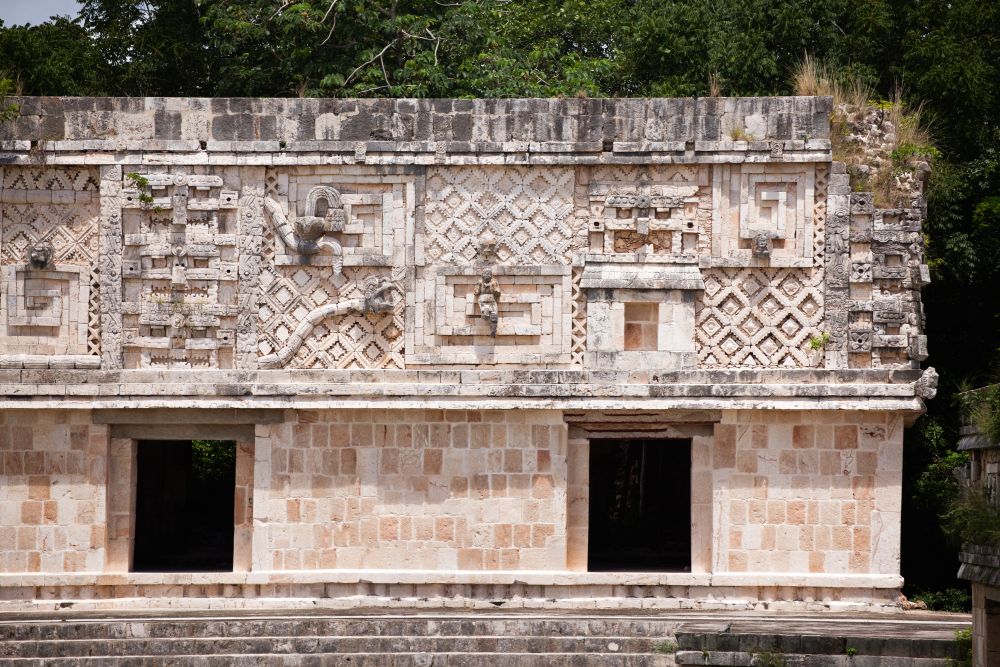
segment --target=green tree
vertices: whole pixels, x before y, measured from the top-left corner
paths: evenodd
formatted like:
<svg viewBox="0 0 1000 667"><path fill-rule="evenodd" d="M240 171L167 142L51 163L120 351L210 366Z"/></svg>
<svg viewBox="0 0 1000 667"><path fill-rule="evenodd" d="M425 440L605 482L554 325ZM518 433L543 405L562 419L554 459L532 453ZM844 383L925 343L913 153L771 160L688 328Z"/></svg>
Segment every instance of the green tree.
<svg viewBox="0 0 1000 667"><path fill-rule="evenodd" d="M77 23L58 16L49 22L34 26L17 26L5 27L0 20L0 77L11 80L11 93L34 95L87 95L92 93L98 85L98 55L83 28Z"/></svg>
<svg viewBox="0 0 1000 667"><path fill-rule="evenodd" d="M80 18L98 55L97 65L99 80L95 88L103 94L131 96L161 95L167 96L212 94L209 60L201 17L200 3L196 0L82 0Z"/></svg>

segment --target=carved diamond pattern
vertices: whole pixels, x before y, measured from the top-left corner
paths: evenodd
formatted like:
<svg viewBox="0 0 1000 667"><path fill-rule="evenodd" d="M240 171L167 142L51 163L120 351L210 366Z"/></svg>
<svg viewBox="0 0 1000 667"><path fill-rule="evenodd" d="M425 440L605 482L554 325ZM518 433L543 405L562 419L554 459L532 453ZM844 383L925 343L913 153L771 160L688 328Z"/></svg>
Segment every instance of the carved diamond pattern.
<svg viewBox="0 0 1000 667"><path fill-rule="evenodd" d="M3 170L2 188L9 190L32 190L89 193L74 203L60 204L4 204L0 209L0 261L6 264L26 263L28 250L37 242L49 242L53 247L55 263L90 267L89 280L90 287L87 320L87 354L100 356L101 321L99 305L100 301L100 282L98 256L99 240L99 175L97 170L82 168L30 168L8 167Z"/></svg>
<svg viewBox="0 0 1000 667"><path fill-rule="evenodd" d="M829 166L817 165L815 174L813 219L814 249L813 266L818 269L822 269L825 265L825 225L827 206L829 171Z"/></svg>
<svg viewBox="0 0 1000 667"><path fill-rule="evenodd" d="M18 263L27 261L27 250L37 242L46 241L52 244L54 251L54 261L58 263L95 266L98 249L98 213L95 200L95 206L85 208L66 205L31 205L9 204L3 206L0 215L3 224L0 254L4 263Z"/></svg>
<svg viewBox="0 0 1000 667"><path fill-rule="evenodd" d="M287 368L403 368L403 301L399 300L394 315L365 316L353 314L329 318L315 327L289 363ZM346 267L343 274L347 280L339 290L330 280L330 269L326 267L278 267L272 270L268 279L261 281L262 300L259 312L261 320L258 348L259 355L269 354L280 348L309 311L332 300L357 298L361 296L364 282L369 276L384 275L384 270Z"/></svg>
<svg viewBox="0 0 1000 667"><path fill-rule="evenodd" d="M434 168L428 174L427 193L425 253L429 261L468 264L477 260L478 242L488 231L496 241L496 259L502 264L568 264L579 225L571 215L573 208L574 171L568 168L537 170L521 167L463 167L459 168Z"/></svg>
<svg viewBox="0 0 1000 667"><path fill-rule="evenodd" d="M95 170L74 168L51 168L9 168L5 170L3 177L3 189L52 190L64 190L98 192L99 188L98 175Z"/></svg>
<svg viewBox="0 0 1000 667"><path fill-rule="evenodd" d="M586 338L587 304L586 299L580 287L583 272L581 268L573 268L571 276L572 306L571 351L571 358L573 365L583 366L586 349Z"/></svg>
<svg viewBox="0 0 1000 667"><path fill-rule="evenodd" d="M702 367L803 367L811 365L809 338L819 334L823 318L822 271L803 269L724 268L704 270L706 288L697 307L696 322L696 341L699 363Z"/></svg>

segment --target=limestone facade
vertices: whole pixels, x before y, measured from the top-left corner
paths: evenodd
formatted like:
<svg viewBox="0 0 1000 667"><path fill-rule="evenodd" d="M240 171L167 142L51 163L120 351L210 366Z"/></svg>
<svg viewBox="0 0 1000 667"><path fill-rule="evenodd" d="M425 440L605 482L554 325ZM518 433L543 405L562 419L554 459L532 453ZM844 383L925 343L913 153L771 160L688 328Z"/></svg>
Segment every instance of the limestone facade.
<svg viewBox="0 0 1000 667"><path fill-rule="evenodd" d="M919 290L927 281L920 229L925 207L918 191L907 208L875 209L870 193L851 193L845 166L830 160L829 98L651 100L313 100L24 98L18 119L0 127L0 598L14 605L58 597L109 606L134 596L176 605L179 598L315 597L341 605L362 594L382 602L456 599L471 605L498 596L513 604L751 605L761 602L825 606L891 604L898 593L903 428L933 395L936 375L919 367L927 352ZM216 439L236 442L232 573L134 573L137 453L145 441ZM592 442L681 442L690 452L690 564L673 571L591 572L590 492L602 470L590 470Z"/></svg>

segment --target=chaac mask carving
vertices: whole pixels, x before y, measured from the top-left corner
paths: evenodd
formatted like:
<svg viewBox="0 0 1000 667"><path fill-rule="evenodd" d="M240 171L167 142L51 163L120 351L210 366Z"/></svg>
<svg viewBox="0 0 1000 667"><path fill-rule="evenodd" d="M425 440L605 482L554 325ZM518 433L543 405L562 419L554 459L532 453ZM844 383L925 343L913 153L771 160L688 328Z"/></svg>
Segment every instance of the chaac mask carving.
<svg viewBox="0 0 1000 667"><path fill-rule="evenodd" d="M39 270L50 269L54 254L54 247L49 243L44 241L36 243L29 249L28 256L28 262L32 269Z"/></svg>

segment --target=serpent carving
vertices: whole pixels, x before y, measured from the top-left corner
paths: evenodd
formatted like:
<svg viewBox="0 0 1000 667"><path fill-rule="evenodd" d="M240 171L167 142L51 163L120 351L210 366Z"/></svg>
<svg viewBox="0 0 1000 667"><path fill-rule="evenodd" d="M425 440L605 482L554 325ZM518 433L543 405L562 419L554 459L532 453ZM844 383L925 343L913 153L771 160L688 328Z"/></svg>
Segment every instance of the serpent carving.
<svg viewBox="0 0 1000 667"><path fill-rule="evenodd" d="M383 313L391 311L395 305L391 294L395 288L393 284L384 278L370 278L365 284L363 297L336 302L318 307L309 312L281 348L275 353L258 358L258 367L264 369L273 369L282 367L290 361L317 324L328 317L344 315L353 312L364 314L371 313Z"/></svg>
<svg viewBox="0 0 1000 667"><path fill-rule="evenodd" d="M307 197L305 215L296 218L293 226L279 204L268 196L264 200L264 206L270 216L276 231L288 249L299 254L311 255L319 252L321 248L328 248L333 256L333 275L341 275L343 270L343 250L341 244L332 234L344 230L346 216L342 204L340 194L336 189L328 186L319 186L311 189ZM323 215L318 215L320 200L326 200L327 208Z"/></svg>

